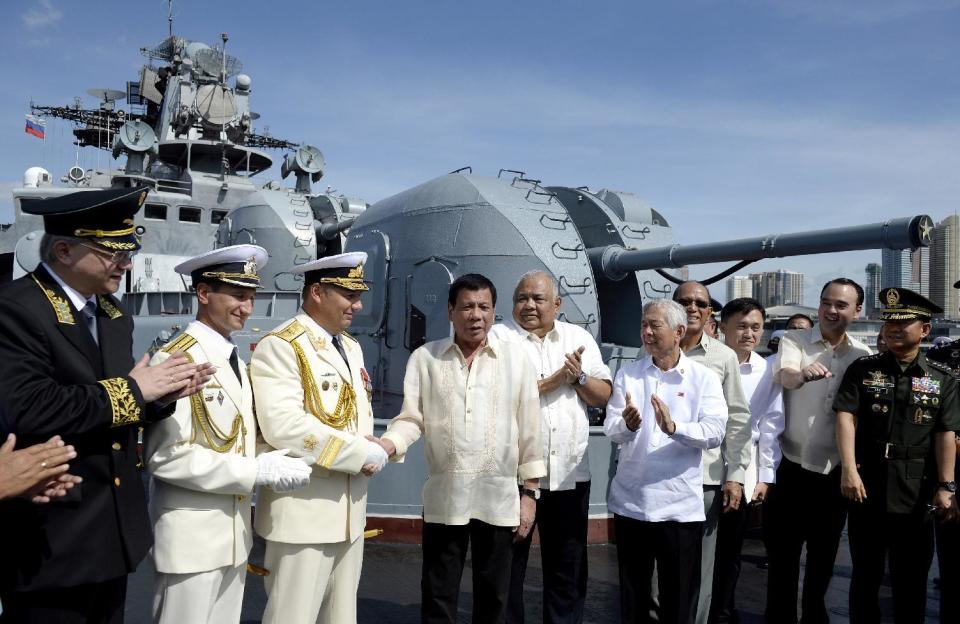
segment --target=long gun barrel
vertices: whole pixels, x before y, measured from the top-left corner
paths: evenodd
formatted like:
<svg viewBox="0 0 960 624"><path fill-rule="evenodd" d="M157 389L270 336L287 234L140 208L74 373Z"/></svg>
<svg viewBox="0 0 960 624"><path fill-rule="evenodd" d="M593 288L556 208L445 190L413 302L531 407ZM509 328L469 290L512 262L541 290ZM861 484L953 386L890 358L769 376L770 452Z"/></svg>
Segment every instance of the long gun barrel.
<svg viewBox="0 0 960 624"><path fill-rule="evenodd" d="M596 276L616 281L624 278L630 272L648 269L677 268L688 265L730 261L751 261L767 258L869 249L912 249L928 246L933 223L928 215L920 215L912 217L893 219L880 223L815 231L773 235L715 243L687 245L674 245L642 250L626 249L618 245L590 248L588 253Z"/></svg>
<svg viewBox="0 0 960 624"><path fill-rule="evenodd" d="M338 236L341 233L351 227L356 219L356 217L348 217L334 223L323 224L318 227L317 230L318 237L322 240L332 240Z"/></svg>

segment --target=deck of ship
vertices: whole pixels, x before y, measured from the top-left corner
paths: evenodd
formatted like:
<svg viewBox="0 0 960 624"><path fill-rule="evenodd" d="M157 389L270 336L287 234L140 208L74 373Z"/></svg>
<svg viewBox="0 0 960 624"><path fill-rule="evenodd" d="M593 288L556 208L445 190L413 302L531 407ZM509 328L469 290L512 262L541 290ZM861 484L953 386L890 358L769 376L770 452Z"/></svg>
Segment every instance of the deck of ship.
<svg viewBox="0 0 960 624"><path fill-rule="evenodd" d="M366 547L359 593L358 621L362 624L414 624L419 622L420 580L421 555L419 546L407 544L390 544L370 540ZM589 583L584 622L605 624L619 620L616 550L613 545L590 545L589 550ZM763 623L762 612L766 589L766 570L762 567L764 548L760 540L748 538L743 548L744 560L738 595L738 604L743 624ZM131 578L128 593L126 620L129 624L150 622L153 571L151 562L145 561ZM848 587L851 568L846 540L844 536L827 601L832 623L839 624L848 622ZM526 620L531 623L542 622L540 605L541 575L538 547L534 547L526 580ZM262 579L248 575L242 618L243 624L259 623L266 601ZM470 581L470 562L468 558L462 586L458 622L469 623L472 600ZM939 600L932 582L937 570L935 560L928 585L927 623L936 624ZM885 582L881 594L882 608L890 614L891 600L889 585ZM262 561L263 542L258 537L251 560Z"/></svg>

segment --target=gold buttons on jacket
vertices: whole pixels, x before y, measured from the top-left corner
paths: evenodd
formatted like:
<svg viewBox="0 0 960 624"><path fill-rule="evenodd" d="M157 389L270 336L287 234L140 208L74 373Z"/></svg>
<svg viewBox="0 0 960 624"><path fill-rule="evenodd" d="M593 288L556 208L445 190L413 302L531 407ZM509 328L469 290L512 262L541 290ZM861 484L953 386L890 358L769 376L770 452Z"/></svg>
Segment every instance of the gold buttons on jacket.
<svg viewBox="0 0 960 624"><path fill-rule="evenodd" d="M112 445L112 449L115 451L120 451L121 449L121 444L118 442L114 442Z"/></svg>
<svg viewBox="0 0 960 624"><path fill-rule="evenodd" d="M115 477L114 482L116 487L120 487L121 483L121 481L119 477Z"/></svg>

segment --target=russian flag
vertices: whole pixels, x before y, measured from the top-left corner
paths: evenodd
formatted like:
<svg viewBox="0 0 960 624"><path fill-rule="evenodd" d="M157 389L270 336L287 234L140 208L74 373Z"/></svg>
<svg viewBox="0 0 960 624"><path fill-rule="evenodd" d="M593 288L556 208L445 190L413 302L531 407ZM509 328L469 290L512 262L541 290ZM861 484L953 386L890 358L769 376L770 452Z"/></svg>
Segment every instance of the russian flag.
<svg viewBox="0 0 960 624"><path fill-rule="evenodd" d="M44 139L45 137L45 121L32 115L26 115L26 121L25 132L39 138Z"/></svg>

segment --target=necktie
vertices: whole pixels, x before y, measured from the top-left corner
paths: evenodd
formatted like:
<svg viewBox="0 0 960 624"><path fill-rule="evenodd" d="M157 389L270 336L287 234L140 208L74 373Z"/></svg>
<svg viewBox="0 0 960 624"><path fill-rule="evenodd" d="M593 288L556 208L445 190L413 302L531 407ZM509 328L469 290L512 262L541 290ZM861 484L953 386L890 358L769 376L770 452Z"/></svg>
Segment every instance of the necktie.
<svg viewBox="0 0 960 624"><path fill-rule="evenodd" d="M235 346L230 356L229 361L231 367L242 387L242 379L239 366L238 354L238 350Z"/></svg>
<svg viewBox="0 0 960 624"><path fill-rule="evenodd" d="M97 332L96 319L97 305L92 301L88 301L82 309L81 313L86 323L88 331L90 332L91 336L96 344L99 344Z"/></svg>
<svg viewBox="0 0 960 624"><path fill-rule="evenodd" d="M350 371L349 363L344 349L339 335L335 335L332 339L334 345L338 352L342 358L348 369Z"/></svg>

